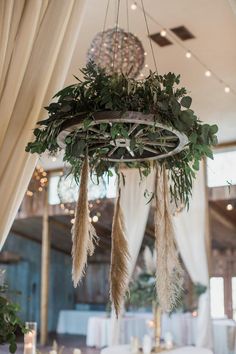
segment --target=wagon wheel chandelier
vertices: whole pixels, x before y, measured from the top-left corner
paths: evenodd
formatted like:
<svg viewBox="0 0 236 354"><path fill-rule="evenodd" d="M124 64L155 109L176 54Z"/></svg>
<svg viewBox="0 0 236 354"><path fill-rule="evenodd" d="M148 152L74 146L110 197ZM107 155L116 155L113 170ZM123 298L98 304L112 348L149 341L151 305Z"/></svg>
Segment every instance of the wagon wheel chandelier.
<svg viewBox="0 0 236 354"><path fill-rule="evenodd" d="M144 114L140 112L126 112L124 115L119 112L110 112L105 111L93 114L93 119L85 134L83 119L82 117L75 117L63 126L63 130L59 134L57 139L58 145L62 148L66 148L65 140L72 132L77 131L77 136L78 140L87 142L88 155L92 154L98 148L106 149L106 152L102 158L107 161L118 162L125 162L148 161L161 159L178 153L188 144L188 139L185 134L181 133L175 129L168 127L163 124L156 122L154 114ZM128 125L127 137L118 136L115 140L105 131L100 126L108 123L111 127L113 123L123 123ZM150 133L147 128L151 126L155 128L155 135L153 139L150 139ZM135 148L130 149L132 144L135 144Z"/></svg>
<svg viewBox="0 0 236 354"><path fill-rule="evenodd" d="M87 56L95 62L88 62L82 72L84 79L63 89L54 96L58 100L47 106L48 118L38 123L39 127L34 130L35 140L27 145L26 151L41 154L47 150L52 154L64 148L64 160L71 165L71 172L79 185L79 194L72 234L73 242L72 252L73 262L72 275L74 286L77 286L85 271L88 256L92 255L98 240L95 229L90 221L88 196L89 176L94 173L98 176L111 176L113 169L120 176L119 168L122 163L128 168L138 168L143 179L154 169L156 176L154 197L155 203L155 241L157 256L157 293L158 301L163 310L170 311L177 303L182 281L182 272L175 243L174 232L171 221L170 200L177 205L189 205L193 182L202 157L212 157L211 146L217 143L217 126L201 123L191 108L192 99L188 96L185 88L179 88L180 77L172 73L158 75L145 9L141 0L144 19L156 72L150 72L149 76L143 80L134 79L143 64L141 42L129 32L129 25L126 32L118 27L121 0L117 0L116 24L115 29L107 31L105 27L110 1L107 4L103 30L92 43ZM115 311L118 317L128 284L128 264L130 256L125 229L125 220L120 201L122 188L118 188L112 227L112 247L110 281L111 287L110 294ZM137 63L133 62L135 51L139 53ZM128 13L128 0L126 0L127 24L129 24ZM125 46L125 40L129 45Z"/></svg>

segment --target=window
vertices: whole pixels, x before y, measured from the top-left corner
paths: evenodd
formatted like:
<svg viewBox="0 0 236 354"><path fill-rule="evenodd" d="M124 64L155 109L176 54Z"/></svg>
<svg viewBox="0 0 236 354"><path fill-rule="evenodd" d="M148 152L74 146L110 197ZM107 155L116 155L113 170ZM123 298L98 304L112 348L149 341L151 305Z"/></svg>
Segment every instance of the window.
<svg viewBox="0 0 236 354"><path fill-rule="evenodd" d="M236 277L232 277L232 299L233 315L233 319L236 320Z"/></svg>
<svg viewBox="0 0 236 354"><path fill-rule="evenodd" d="M236 150L230 150L232 151L227 150L229 151L224 151L218 152L214 154L214 160L208 159L207 160L207 173L208 187L211 187L226 186L230 184L236 185L236 169L231 167L236 165Z"/></svg>
<svg viewBox="0 0 236 354"><path fill-rule="evenodd" d="M211 308L211 314L212 318L221 318L225 317L224 304L224 281L223 277L212 277L210 280L210 288Z"/></svg>
<svg viewBox="0 0 236 354"><path fill-rule="evenodd" d="M58 183L60 179L60 175L58 174L51 174L49 178L49 185L48 194L49 204L51 205L60 204L60 200L58 195L57 190Z"/></svg>

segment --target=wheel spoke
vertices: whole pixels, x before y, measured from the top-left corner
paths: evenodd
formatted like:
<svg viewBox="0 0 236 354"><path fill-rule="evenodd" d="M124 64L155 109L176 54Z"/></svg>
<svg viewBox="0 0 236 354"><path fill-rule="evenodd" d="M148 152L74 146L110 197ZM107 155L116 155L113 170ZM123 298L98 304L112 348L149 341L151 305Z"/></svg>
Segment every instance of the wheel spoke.
<svg viewBox="0 0 236 354"><path fill-rule="evenodd" d="M154 142L143 141L142 143L144 143L146 145L156 146L167 147L176 147L176 144L172 143L168 143Z"/></svg>
<svg viewBox="0 0 236 354"><path fill-rule="evenodd" d="M131 150L129 146L126 147L126 148L129 153L133 158L134 156L134 152Z"/></svg>
<svg viewBox="0 0 236 354"><path fill-rule="evenodd" d="M143 129L142 129L138 131L135 135L136 138L140 136L142 133L143 135Z"/></svg>
<svg viewBox="0 0 236 354"><path fill-rule="evenodd" d="M112 150L110 150L109 154L108 152L108 157L111 157L118 148L116 145Z"/></svg>
<svg viewBox="0 0 236 354"><path fill-rule="evenodd" d="M130 129L129 129L128 133L129 137L135 129L140 125L136 123L135 124L134 123Z"/></svg>
<svg viewBox="0 0 236 354"><path fill-rule="evenodd" d="M103 134L104 138L109 138L110 137L109 134L106 133L101 131L98 129L94 127L89 127L88 130L94 132L98 134Z"/></svg>
<svg viewBox="0 0 236 354"><path fill-rule="evenodd" d="M158 155L158 152L155 150L151 148L144 146L143 149L147 151L151 152L157 155Z"/></svg>
<svg viewBox="0 0 236 354"><path fill-rule="evenodd" d="M97 149L99 147L95 146L93 146L93 145L89 147L89 151L92 151ZM100 144L99 149L101 148L108 147L109 146L108 142L107 144L101 145Z"/></svg>

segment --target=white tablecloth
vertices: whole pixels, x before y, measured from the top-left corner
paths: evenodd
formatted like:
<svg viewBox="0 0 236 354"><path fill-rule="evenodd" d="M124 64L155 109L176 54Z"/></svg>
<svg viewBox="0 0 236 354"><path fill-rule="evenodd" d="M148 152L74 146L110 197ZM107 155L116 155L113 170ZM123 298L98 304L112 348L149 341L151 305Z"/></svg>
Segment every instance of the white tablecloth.
<svg viewBox="0 0 236 354"><path fill-rule="evenodd" d="M181 348L169 351L168 352L168 354L213 354L213 352L207 349L192 347L183 347ZM100 353L101 354L131 354L130 346L128 345L125 345L121 346L114 346L103 349ZM166 354L167 352L165 351L164 351L160 353Z"/></svg>
<svg viewBox="0 0 236 354"><path fill-rule="evenodd" d="M184 314L173 314L172 316L164 315L162 317L162 337L164 337L166 332L171 332L174 343L178 346L186 346L195 344L195 330L196 320L189 312ZM147 324L153 317L151 313L132 313L134 314L127 313L125 318L121 320L120 344L126 344L130 343L130 337L138 337L141 342L145 334L150 334L150 330ZM109 318L101 318L91 317L88 322L87 339L87 346L96 347L100 348L111 345L111 322Z"/></svg>
<svg viewBox="0 0 236 354"><path fill-rule="evenodd" d="M213 323L214 346L214 353L217 354L236 354L236 325L235 321L228 319L224 319L220 320L214 320Z"/></svg>
<svg viewBox="0 0 236 354"><path fill-rule="evenodd" d="M101 311L88 311L68 310L64 310L60 311L59 316L57 327L57 333L61 334L65 333L69 334L86 335L87 333L88 321L91 316L101 317L105 317L106 313Z"/></svg>
<svg viewBox="0 0 236 354"><path fill-rule="evenodd" d="M88 322L88 326L87 337L86 342L87 346L102 348L102 347L111 345L111 337L112 339L111 330L111 318L103 318L91 317ZM121 343L125 344L129 343L132 336L137 337L142 341L143 336L148 333L147 321L152 320L152 314L139 314L135 315L129 315L121 319L121 326L120 339Z"/></svg>

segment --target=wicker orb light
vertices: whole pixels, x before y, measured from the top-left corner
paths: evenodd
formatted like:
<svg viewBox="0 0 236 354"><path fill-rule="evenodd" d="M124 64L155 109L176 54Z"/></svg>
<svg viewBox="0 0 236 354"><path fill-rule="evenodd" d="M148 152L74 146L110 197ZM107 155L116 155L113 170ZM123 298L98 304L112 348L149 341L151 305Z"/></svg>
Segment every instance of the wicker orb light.
<svg viewBox="0 0 236 354"><path fill-rule="evenodd" d="M103 32L98 33L93 40L87 54L87 60L95 62L99 66L105 69L108 74L111 74L115 72L125 74L132 78L134 78L138 76L144 65L145 52L141 42L136 36L129 32L125 32L122 28L113 28L107 30Z"/></svg>

